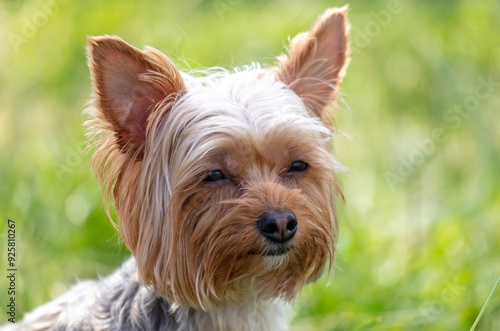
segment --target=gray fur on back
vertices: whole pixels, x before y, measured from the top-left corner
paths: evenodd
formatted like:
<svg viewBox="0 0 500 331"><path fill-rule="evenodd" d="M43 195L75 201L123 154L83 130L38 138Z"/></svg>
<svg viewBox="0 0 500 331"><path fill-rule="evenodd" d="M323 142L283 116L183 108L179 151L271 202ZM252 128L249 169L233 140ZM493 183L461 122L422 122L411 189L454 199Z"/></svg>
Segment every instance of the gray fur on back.
<svg viewBox="0 0 500 331"><path fill-rule="evenodd" d="M69 291L53 301L39 307L31 313L27 314L22 322L1 328L2 331L13 330L102 330L174 330L178 328L175 316L169 312L170 304L142 285L137 280L137 276L135 260L131 258L119 269L111 275L98 281L87 281L78 283Z"/></svg>

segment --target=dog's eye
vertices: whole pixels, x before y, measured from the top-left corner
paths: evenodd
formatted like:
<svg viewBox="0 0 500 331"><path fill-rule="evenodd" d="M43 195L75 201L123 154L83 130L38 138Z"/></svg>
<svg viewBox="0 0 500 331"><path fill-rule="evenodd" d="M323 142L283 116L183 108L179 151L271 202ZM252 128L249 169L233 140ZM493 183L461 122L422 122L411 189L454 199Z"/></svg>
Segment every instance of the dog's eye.
<svg viewBox="0 0 500 331"><path fill-rule="evenodd" d="M302 161L295 161L290 165L289 172L304 172L308 169L309 165L306 163Z"/></svg>
<svg viewBox="0 0 500 331"><path fill-rule="evenodd" d="M222 180L226 178L223 172L219 170L213 170L209 175L205 177L203 181L206 182L216 182Z"/></svg>

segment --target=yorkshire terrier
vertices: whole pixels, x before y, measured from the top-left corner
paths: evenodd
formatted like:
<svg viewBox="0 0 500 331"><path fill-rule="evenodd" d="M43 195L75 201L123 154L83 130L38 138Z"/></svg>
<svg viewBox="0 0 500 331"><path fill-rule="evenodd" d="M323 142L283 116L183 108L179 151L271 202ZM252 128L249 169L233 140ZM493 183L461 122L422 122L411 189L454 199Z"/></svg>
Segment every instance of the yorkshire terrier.
<svg viewBox="0 0 500 331"><path fill-rule="evenodd" d="M127 247L134 255L115 273L101 280L81 282L64 295L26 315L23 321L11 327L21 330L279 330L287 328L285 309L305 284L315 281L325 269L333 268L336 238L338 231L335 201L339 194L338 173L345 170L332 154L334 125L331 114L332 104L339 96L339 86L348 63L348 27L345 8L325 10L309 32L301 33L290 41L289 54L279 56L276 66L265 69L256 64L231 71L217 69L182 73L170 59L156 49L148 47L143 51L131 46L118 37L106 36L88 38L88 55L94 90L89 124L96 150L92 160L93 170L105 193L104 202L112 201L119 217L117 226Z"/></svg>

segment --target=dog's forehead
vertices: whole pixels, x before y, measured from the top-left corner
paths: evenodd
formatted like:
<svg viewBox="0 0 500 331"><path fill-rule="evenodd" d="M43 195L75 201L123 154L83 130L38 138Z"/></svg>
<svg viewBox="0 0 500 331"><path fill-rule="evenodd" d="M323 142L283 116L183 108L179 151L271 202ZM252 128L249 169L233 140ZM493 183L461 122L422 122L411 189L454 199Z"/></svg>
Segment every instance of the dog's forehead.
<svg viewBox="0 0 500 331"><path fill-rule="evenodd" d="M245 70L233 72L222 71L202 78L189 77L187 93L182 103L183 108L197 118L195 122L209 126L212 132L222 131L226 128L237 127L243 127L261 135L278 127L289 126L295 126L297 130L326 131L320 120L310 116L302 99L296 95L293 91L275 77L271 71L261 69L249 68Z"/></svg>
<svg viewBox="0 0 500 331"><path fill-rule="evenodd" d="M205 77L199 77L195 78L191 77L187 79L188 85L187 93L194 104L193 106L199 106L203 104L211 107L215 110L227 110L235 115L250 115L270 113L284 113L292 111L301 113L303 115L308 114L301 99L284 84L280 81L276 79L275 75L266 70L260 69L232 72L223 71L212 74Z"/></svg>

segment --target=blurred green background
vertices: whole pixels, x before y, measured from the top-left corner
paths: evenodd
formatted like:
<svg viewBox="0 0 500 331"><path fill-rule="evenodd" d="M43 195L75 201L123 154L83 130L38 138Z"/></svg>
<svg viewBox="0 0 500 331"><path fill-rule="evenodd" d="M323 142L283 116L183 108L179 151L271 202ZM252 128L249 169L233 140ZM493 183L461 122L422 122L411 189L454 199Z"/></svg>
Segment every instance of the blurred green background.
<svg viewBox="0 0 500 331"><path fill-rule="evenodd" d="M375 1L349 1L353 55L343 86L345 104L336 116L338 129L352 136L336 138L337 156L353 173L342 177L346 203L340 206L341 232L334 280L327 287L328 277L305 288L295 303L291 330L469 330L500 273L500 38L500 2L495 0L475 1ZM0 1L0 253L0 322L6 322L7 284L7 218L17 221L17 317L62 293L78 279L93 278L112 272L129 255L103 211L100 193L90 171L82 113L92 89L85 57L86 35L116 34L139 48L149 44L166 53L184 68L219 66L232 67L257 61L269 66L284 49L288 36L307 30L325 8L344 5L346 1L251 1L231 0L137 1L94 1L40 0L32 1ZM477 330L500 330L500 291L496 291Z"/></svg>

